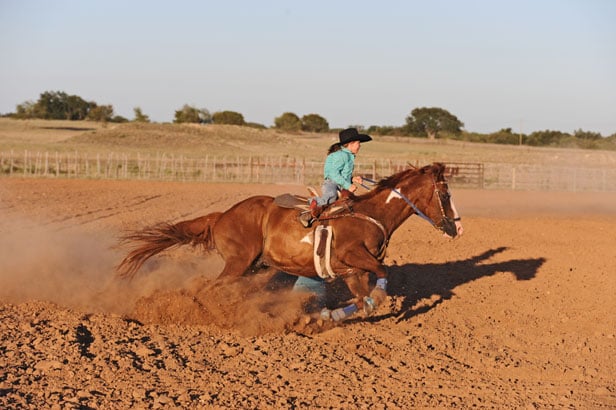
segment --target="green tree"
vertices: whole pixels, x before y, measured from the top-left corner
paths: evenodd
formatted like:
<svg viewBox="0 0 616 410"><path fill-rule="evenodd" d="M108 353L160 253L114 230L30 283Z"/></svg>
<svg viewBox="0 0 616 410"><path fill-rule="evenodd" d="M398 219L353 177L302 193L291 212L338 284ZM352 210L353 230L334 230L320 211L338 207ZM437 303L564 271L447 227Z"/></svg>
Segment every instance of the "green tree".
<svg viewBox="0 0 616 410"><path fill-rule="evenodd" d="M117 123L126 123L130 121L126 118L120 115L114 115L110 120L110 122Z"/></svg>
<svg viewBox="0 0 616 410"><path fill-rule="evenodd" d="M67 102L68 96L65 92L55 91L47 91L40 94L40 96L35 106L35 110L37 118L48 119L54 119L58 120L63 119L67 119L68 108L68 104Z"/></svg>
<svg viewBox="0 0 616 410"><path fill-rule="evenodd" d="M66 115L66 119L71 120L83 120L87 118L90 108L90 103L84 100L80 97L75 95L67 95L65 99Z"/></svg>
<svg viewBox="0 0 616 410"><path fill-rule="evenodd" d="M574 135L577 139L593 141L594 140L599 140L603 137L602 136L599 132L584 131L581 129L579 129L574 131Z"/></svg>
<svg viewBox="0 0 616 410"><path fill-rule="evenodd" d="M299 117L295 114L290 112L285 112L279 117L275 118L274 125L275 123L275 128L285 131L294 132L300 131L302 128L302 122Z"/></svg>
<svg viewBox="0 0 616 410"><path fill-rule="evenodd" d="M568 134L560 131L547 130L542 131L535 131L529 135L526 141L527 145L536 146L557 146L563 141L571 137L572 136Z"/></svg>
<svg viewBox="0 0 616 410"><path fill-rule="evenodd" d="M486 141L492 143L501 144L518 145L520 142L520 134L513 134L512 128L505 128L494 133L490 133Z"/></svg>
<svg viewBox="0 0 616 410"><path fill-rule="evenodd" d="M175 111L175 116L174 123L208 123L212 122L212 117L207 109L197 109L196 107L186 104L179 110Z"/></svg>
<svg viewBox="0 0 616 410"><path fill-rule="evenodd" d="M317 114L308 114L303 116L301 120L302 126L301 128L303 131L321 133L329 131L329 125L326 119L321 116Z"/></svg>
<svg viewBox="0 0 616 410"><path fill-rule="evenodd" d="M32 101L26 101L16 106L16 111L13 117L19 119L29 119L36 118L36 103Z"/></svg>
<svg viewBox="0 0 616 410"><path fill-rule="evenodd" d="M150 119L148 115L143 114L143 113L140 107L135 107L133 108L134 114L134 118L133 122L150 123Z"/></svg>
<svg viewBox="0 0 616 410"><path fill-rule="evenodd" d="M414 108L406 119L406 126L409 133L421 136L426 136L430 139L437 139L439 131L444 131L449 132L455 135L459 135L462 131L461 129L464 125L456 116L441 108L435 107Z"/></svg>
<svg viewBox="0 0 616 410"><path fill-rule="evenodd" d="M103 105L99 106L95 103L91 102L90 104L91 108L87 116L88 120L96 121L105 123L113 120L113 109L112 105Z"/></svg>
<svg viewBox="0 0 616 410"><path fill-rule="evenodd" d="M244 116L240 113L232 111L220 111L222 112L217 112L213 114L212 119L213 123L217 124L238 125L245 125Z"/></svg>
<svg viewBox="0 0 616 410"><path fill-rule="evenodd" d="M47 91L40 94L39 99L34 104L30 101L17 105L15 117L20 118L37 118L55 120L59 120L63 119L70 120L84 120L88 115L91 108L90 103L75 95L68 95L67 93L59 91Z"/></svg>

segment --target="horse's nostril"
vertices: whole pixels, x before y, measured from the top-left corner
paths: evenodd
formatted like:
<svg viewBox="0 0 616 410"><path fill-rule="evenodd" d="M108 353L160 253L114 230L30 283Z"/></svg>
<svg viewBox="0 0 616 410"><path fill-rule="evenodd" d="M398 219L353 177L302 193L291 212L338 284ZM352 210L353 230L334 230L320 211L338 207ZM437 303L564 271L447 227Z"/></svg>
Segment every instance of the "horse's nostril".
<svg viewBox="0 0 616 410"><path fill-rule="evenodd" d="M448 217L443 218L443 219L440 227L443 232L452 237L455 237L457 234L457 228L453 219Z"/></svg>

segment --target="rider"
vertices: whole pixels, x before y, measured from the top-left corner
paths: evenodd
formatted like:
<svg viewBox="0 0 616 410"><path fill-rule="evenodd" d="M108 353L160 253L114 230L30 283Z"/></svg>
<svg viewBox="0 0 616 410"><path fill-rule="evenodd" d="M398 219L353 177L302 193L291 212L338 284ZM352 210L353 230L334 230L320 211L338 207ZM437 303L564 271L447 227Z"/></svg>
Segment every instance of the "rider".
<svg viewBox="0 0 616 410"><path fill-rule="evenodd" d="M354 166L355 157L360 149L362 142L367 142L372 140L371 136L364 134L360 134L356 128L347 128L339 133L339 142L332 144L329 148L324 167L324 181L322 185L322 195L319 197L313 197L308 200L308 204L310 209L310 213L302 215L302 223L306 226L310 226L314 219L318 217L324 207L332 203L337 199L338 191L347 191L351 193L355 192L357 188L353 183L363 184L363 178L360 176L352 177Z"/></svg>

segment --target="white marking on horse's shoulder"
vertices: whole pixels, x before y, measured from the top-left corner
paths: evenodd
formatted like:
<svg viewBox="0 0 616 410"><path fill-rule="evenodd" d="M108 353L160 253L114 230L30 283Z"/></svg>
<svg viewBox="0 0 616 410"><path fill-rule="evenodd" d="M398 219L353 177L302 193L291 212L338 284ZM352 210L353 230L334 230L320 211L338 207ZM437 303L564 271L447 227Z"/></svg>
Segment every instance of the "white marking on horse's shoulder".
<svg viewBox="0 0 616 410"><path fill-rule="evenodd" d="M387 198L385 203L388 204L391 200L396 198L401 199L401 196L397 193L392 190ZM398 188L396 188L396 191L400 192L400 189Z"/></svg>
<svg viewBox="0 0 616 410"><path fill-rule="evenodd" d="M300 243L307 243L311 245L313 244L313 237L312 232L308 232L300 241Z"/></svg>

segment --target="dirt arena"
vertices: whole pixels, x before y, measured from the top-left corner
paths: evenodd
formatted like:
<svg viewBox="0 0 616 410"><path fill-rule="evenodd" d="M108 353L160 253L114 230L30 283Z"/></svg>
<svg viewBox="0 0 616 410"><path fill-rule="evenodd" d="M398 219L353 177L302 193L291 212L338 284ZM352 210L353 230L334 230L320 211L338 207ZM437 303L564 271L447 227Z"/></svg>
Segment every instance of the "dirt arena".
<svg viewBox="0 0 616 410"><path fill-rule="evenodd" d="M304 296L290 292L288 277L259 275L224 289L208 286L223 264L216 254L205 256L198 249L178 248L156 258L131 282L115 279L113 269L126 253L115 242L121 233L163 221L173 222L223 210L242 199L255 194L303 193L303 187L275 185L227 185L125 181L103 181L0 178L0 407L41 409L214 408L346 408L395 409L402 408L591 409L616 408L616 194L470 191L453 192L466 230L461 238L449 241L418 217L409 218L392 236L386 260L390 273L389 298L370 319L357 318L337 325L301 321ZM333 283L330 297L344 297L344 288Z"/></svg>

